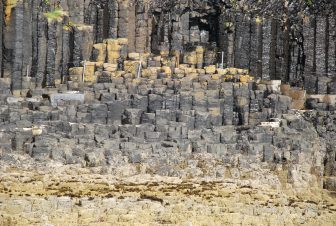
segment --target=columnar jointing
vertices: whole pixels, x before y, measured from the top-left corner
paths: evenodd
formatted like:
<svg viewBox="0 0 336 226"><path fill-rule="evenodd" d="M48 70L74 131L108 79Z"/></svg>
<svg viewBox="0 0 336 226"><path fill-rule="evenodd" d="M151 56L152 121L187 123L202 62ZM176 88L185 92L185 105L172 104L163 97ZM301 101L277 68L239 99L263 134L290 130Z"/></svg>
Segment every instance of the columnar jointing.
<svg viewBox="0 0 336 226"><path fill-rule="evenodd" d="M260 77L264 79L280 79L284 82L305 87L309 92L314 93L319 89L324 93L328 92L329 87L336 70L335 23L335 13L331 9L308 14L304 17L294 20L290 14L287 18L271 18L266 15L260 15L256 12L252 13L208 2L200 4L193 1L183 1L173 4L167 2L129 1L108 0L104 1L98 1L92 0L83 2L79 0L71 1L63 0L58 3L38 0L31 1L21 0L14 3L10 1L5 1L1 8L1 22L2 26L0 67L2 76L12 77L12 90L28 90L26 80L34 80L37 87L46 86L53 87L67 80L69 67L82 65L84 61L89 61L92 56L92 44L101 43L107 38L128 38L128 52L146 53L150 52L157 53L163 51L173 56L179 56L180 61L191 50L200 45L205 46L203 64L207 65L224 63L225 67L248 68L255 77ZM47 18L46 13L53 13L60 8L64 13L56 18Z"/></svg>

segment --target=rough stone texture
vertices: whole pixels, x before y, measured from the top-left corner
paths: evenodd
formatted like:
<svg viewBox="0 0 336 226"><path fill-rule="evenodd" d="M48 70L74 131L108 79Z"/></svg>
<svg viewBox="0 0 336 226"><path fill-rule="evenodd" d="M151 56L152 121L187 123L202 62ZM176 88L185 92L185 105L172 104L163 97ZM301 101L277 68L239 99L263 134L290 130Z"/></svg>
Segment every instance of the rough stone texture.
<svg viewBox="0 0 336 226"><path fill-rule="evenodd" d="M252 180L243 180L237 183L236 177L240 176L236 169L222 171L217 174L225 174L227 179L210 182L199 179L192 180L188 179L184 180L168 177L152 177L148 174L120 179L109 175L101 175L94 171L78 171L73 167L54 166L50 165L43 175L35 171L19 171L7 170L1 177L1 191L0 200L7 205L0 206L0 224L5 225L29 225L33 224L44 225L127 225L131 224L154 225L172 224L193 225L208 225L209 223L217 225L285 225L335 225L335 202L327 193L312 189L300 190L294 193L290 188L282 192L271 187L256 183ZM144 167L140 166L131 170L143 171ZM188 164L191 171L194 164L191 160ZM17 172L24 176L17 178ZM4 179L8 183L3 183Z"/></svg>
<svg viewBox="0 0 336 226"><path fill-rule="evenodd" d="M59 9L56 1L6 1L4 20L1 60L4 78L0 78L0 225L71 224L90 225L169 224L262 225L335 225L335 135L336 83L332 71L334 23L331 14L321 14L298 29L288 21L284 24L278 20L226 9L221 12L214 1L197 1L161 2L129 1L61 0ZM224 51L224 65L219 65L218 52ZM50 17L56 8L63 13L56 18Z"/></svg>

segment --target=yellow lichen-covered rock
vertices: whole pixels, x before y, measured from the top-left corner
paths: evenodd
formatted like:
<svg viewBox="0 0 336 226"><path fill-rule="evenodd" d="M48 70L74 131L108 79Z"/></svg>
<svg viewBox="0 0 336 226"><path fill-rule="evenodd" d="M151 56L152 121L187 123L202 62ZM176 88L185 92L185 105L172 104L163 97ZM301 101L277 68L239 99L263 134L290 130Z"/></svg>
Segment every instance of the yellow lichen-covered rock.
<svg viewBox="0 0 336 226"><path fill-rule="evenodd" d="M179 67L179 69L184 70L187 68L189 68L189 65L187 64L180 64Z"/></svg>
<svg viewBox="0 0 336 226"><path fill-rule="evenodd" d="M205 69L196 69L196 73L201 74L205 74L206 73Z"/></svg>
<svg viewBox="0 0 336 226"><path fill-rule="evenodd" d="M107 59L108 63L117 63L117 61L120 57L120 52L121 46L119 44L117 39L108 39L106 40L107 48Z"/></svg>
<svg viewBox="0 0 336 226"><path fill-rule="evenodd" d="M116 78L121 77L127 72L123 71L117 71L113 73L112 72L112 77L118 77Z"/></svg>
<svg viewBox="0 0 336 226"><path fill-rule="evenodd" d="M140 53L138 53L132 52L134 53L129 53L128 56L129 59L135 61L139 61L140 59Z"/></svg>
<svg viewBox="0 0 336 226"><path fill-rule="evenodd" d="M83 67L73 67L69 68L69 75L82 75L83 73Z"/></svg>
<svg viewBox="0 0 336 226"><path fill-rule="evenodd" d="M216 70L216 66L214 65L211 65L204 67L206 73L209 74L215 74Z"/></svg>
<svg viewBox="0 0 336 226"><path fill-rule="evenodd" d="M97 79L95 75L95 66L96 62L85 62L84 65L85 65L84 68L85 68L84 73L84 81L87 82L96 82L96 78Z"/></svg>
<svg viewBox="0 0 336 226"><path fill-rule="evenodd" d="M117 71L118 67L118 65L116 64L104 63L103 67L104 71L114 72Z"/></svg>
<svg viewBox="0 0 336 226"><path fill-rule="evenodd" d="M152 73L154 74L159 72L161 68L162 67L148 67L148 68L151 72Z"/></svg>
<svg viewBox="0 0 336 226"><path fill-rule="evenodd" d="M128 72L129 73L133 73L131 74L136 75L139 69L139 61L124 61L124 71Z"/></svg>
<svg viewBox="0 0 336 226"><path fill-rule="evenodd" d="M227 70L226 69L218 68L217 67L216 72L217 74L222 75L226 75L227 74Z"/></svg>
<svg viewBox="0 0 336 226"><path fill-rule="evenodd" d="M167 75L171 75L172 73L172 71L170 67L164 66L161 68L162 73L163 72Z"/></svg>
<svg viewBox="0 0 336 226"><path fill-rule="evenodd" d="M128 43L128 39L126 38L119 38L117 39L120 46L121 45L127 45Z"/></svg>
<svg viewBox="0 0 336 226"><path fill-rule="evenodd" d="M191 52L185 55L185 59L184 61L188 63L186 64L190 64L193 65L197 64L197 57L196 52Z"/></svg>
<svg viewBox="0 0 336 226"><path fill-rule="evenodd" d="M241 82L245 83L253 80L253 77L251 77L248 75L241 75L239 76L240 82Z"/></svg>
<svg viewBox="0 0 336 226"><path fill-rule="evenodd" d="M194 68L185 68L185 73L188 74L193 73L197 73L197 70Z"/></svg>
<svg viewBox="0 0 336 226"><path fill-rule="evenodd" d="M222 79L225 81L230 81L235 77L232 75L227 75Z"/></svg>
<svg viewBox="0 0 336 226"><path fill-rule="evenodd" d="M119 51L108 51L108 63L117 63L119 58L121 57L119 56L121 56Z"/></svg>
<svg viewBox="0 0 336 226"><path fill-rule="evenodd" d="M146 68L148 69L143 69L142 72L142 77L147 78L149 78L152 74L150 70L151 69Z"/></svg>
<svg viewBox="0 0 336 226"><path fill-rule="evenodd" d="M107 47L105 43L98 43L93 45L93 57L94 61L101 62L105 62L106 56L106 49Z"/></svg>
<svg viewBox="0 0 336 226"><path fill-rule="evenodd" d="M105 40L107 47L108 51L119 51L121 48L119 44L119 43L118 39L107 39Z"/></svg>
<svg viewBox="0 0 336 226"><path fill-rule="evenodd" d="M103 68L104 64L104 62L100 61L98 62L94 62L96 68Z"/></svg>
<svg viewBox="0 0 336 226"><path fill-rule="evenodd" d="M247 75L248 74L248 70L244 69L237 69L237 73L243 75Z"/></svg>
<svg viewBox="0 0 336 226"><path fill-rule="evenodd" d="M204 53L205 51L204 47L202 46L197 46L196 49L196 53Z"/></svg>
<svg viewBox="0 0 336 226"><path fill-rule="evenodd" d="M238 73L238 72L237 68L227 68L228 74L233 75L239 74Z"/></svg>
<svg viewBox="0 0 336 226"><path fill-rule="evenodd" d="M214 74L210 76L212 77L211 78L214 80L220 80L222 76L218 74Z"/></svg>

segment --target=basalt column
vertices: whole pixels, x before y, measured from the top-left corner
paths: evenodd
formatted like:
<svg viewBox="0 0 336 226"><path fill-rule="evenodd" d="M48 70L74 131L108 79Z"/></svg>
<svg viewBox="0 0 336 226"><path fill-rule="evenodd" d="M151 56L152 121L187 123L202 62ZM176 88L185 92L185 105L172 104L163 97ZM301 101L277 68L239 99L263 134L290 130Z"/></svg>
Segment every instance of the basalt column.
<svg viewBox="0 0 336 226"><path fill-rule="evenodd" d="M90 60L94 41L93 26L81 25L80 26L76 26L73 28L74 36L73 60L73 64L77 67L80 66L82 61L86 61Z"/></svg>
<svg viewBox="0 0 336 226"><path fill-rule="evenodd" d="M140 2L139 2L135 4L130 4L128 7L128 25L127 29L128 35L127 34L128 44L128 51L131 52L136 52L136 43L137 33L136 35L138 23L137 18L136 11L139 3L140 4L142 3Z"/></svg>
<svg viewBox="0 0 336 226"><path fill-rule="evenodd" d="M57 21L55 20L49 20L48 23L48 33L47 52L47 58L46 71L45 86L50 87L54 86L55 84L55 69L54 71L55 65L56 54L57 42L56 38L57 34Z"/></svg>
<svg viewBox="0 0 336 226"><path fill-rule="evenodd" d="M235 32L236 32L235 39L235 67L240 68L248 68L249 66L250 50L250 21L244 15L240 14L236 15L236 24L235 22L236 27Z"/></svg>
<svg viewBox="0 0 336 226"><path fill-rule="evenodd" d="M275 77L273 77L277 80L281 80L284 72L284 52L283 54L284 48L284 36L283 29L281 25L281 21L277 20L276 21L276 42L275 61Z"/></svg>
<svg viewBox="0 0 336 226"><path fill-rule="evenodd" d="M84 17L85 17L90 16L90 10L85 10L85 6L87 5L87 1L89 3L91 2L87 0L85 2L85 4L83 0L67 0L68 5L69 15L70 21L76 24L84 24ZM85 16L84 16L84 12L85 12ZM90 8L91 7L87 8L90 9Z"/></svg>
<svg viewBox="0 0 336 226"><path fill-rule="evenodd" d="M13 13L14 26L15 30L15 34L13 48L13 55L12 76L11 87L14 95L18 95L20 94L20 90L22 87L22 77L23 63L22 65L23 59L23 17L24 15L23 0L19 1L18 1L16 6L12 13Z"/></svg>
<svg viewBox="0 0 336 226"><path fill-rule="evenodd" d="M318 77L327 73L326 56L327 47L326 44L326 36L328 33L326 25L326 17L323 15L318 15L316 19L316 68L316 72Z"/></svg>
<svg viewBox="0 0 336 226"><path fill-rule="evenodd" d="M128 0L124 0L126 1L119 1L119 7L118 16L119 14L118 23L118 38L127 38L128 36L128 7L129 3Z"/></svg>
<svg viewBox="0 0 336 226"><path fill-rule="evenodd" d="M64 81L65 76L69 75L68 74L68 70L70 65L71 49L72 49L71 36L72 29L69 25L69 19L68 17L64 17L63 22L62 41L62 47L61 45L62 51L62 56L61 61L62 65L61 72L61 81Z"/></svg>
<svg viewBox="0 0 336 226"><path fill-rule="evenodd" d="M38 87L42 87L43 80L46 72L47 52L47 34L48 24L47 19L43 14L45 10L44 6L41 6L39 11L36 16L37 16L37 50L36 48L37 54L37 67L36 72L37 70L36 77L36 86Z"/></svg>
<svg viewBox="0 0 336 226"><path fill-rule="evenodd" d="M5 24L4 21L4 7L3 0L0 0L0 78L3 77L3 32Z"/></svg>
<svg viewBox="0 0 336 226"><path fill-rule="evenodd" d="M270 55L271 51L272 35L271 31L272 29L272 24L271 20L269 20L265 19L264 21L263 19L263 39L262 44L263 48L262 57L262 79L268 80L269 78L270 80Z"/></svg>
<svg viewBox="0 0 336 226"><path fill-rule="evenodd" d="M328 56L328 73L333 74L335 79L336 75L336 12L332 12L334 13L330 13L328 18L329 22L329 35Z"/></svg>
<svg viewBox="0 0 336 226"><path fill-rule="evenodd" d="M219 28L220 32L219 39L219 44L220 50L224 52L224 65L228 67L233 67L234 65L234 61L235 35L235 26L231 18L223 14L220 16L219 23Z"/></svg>
<svg viewBox="0 0 336 226"><path fill-rule="evenodd" d="M147 44L148 24L148 12L147 12L145 3L141 1L136 6L136 28L135 37L136 41L135 42L136 52L138 52L143 53L146 49Z"/></svg>
<svg viewBox="0 0 336 226"><path fill-rule="evenodd" d="M24 39L23 46L23 60L22 64L23 64L22 72L22 76L30 76L30 74L32 66L32 51L33 53L32 44L32 10L33 12L32 5L32 1L24 1L23 4L24 9L23 28L23 35Z"/></svg>
<svg viewBox="0 0 336 226"><path fill-rule="evenodd" d="M314 73L312 74L316 69L315 47L316 43L316 20L313 18L309 19L311 20L303 21L303 29L304 47L303 52L304 50L304 59L305 57L304 66L304 71L305 75L304 80L304 86L308 93L312 94L316 92L316 85L317 79Z"/></svg>
<svg viewBox="0 0 336 226"><path fill-rule="evenodd" d="M117 0L110 0L108 1L109 19L109 38L113 38L114 39L118 37L118 4Z"/></svg>
<svg viewBox="0 0 336 226"><path fill-rule="evenodd" d="M261 77L262 67L261 61L262 57L262 26L261 19L257 17L253 17L250 22L250 29L251 33L250 38L250 50L249 48L250 54L249 65L250 73L252 76Z"/></svg>

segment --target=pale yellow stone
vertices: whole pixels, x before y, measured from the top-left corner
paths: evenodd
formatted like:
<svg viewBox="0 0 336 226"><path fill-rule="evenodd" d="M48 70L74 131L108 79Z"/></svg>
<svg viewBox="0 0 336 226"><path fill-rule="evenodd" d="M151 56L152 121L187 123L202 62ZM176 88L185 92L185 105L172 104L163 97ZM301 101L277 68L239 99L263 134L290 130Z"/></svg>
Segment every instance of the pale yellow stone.
<svg viewBox="0 0 336 226"><path fill-rule="evenodd" d="M140 59L140 53L137 53L133 52L128 54L129 59L135 61L139 61Z"/></svg>
<svg viewBox="0 0 336 226"><path fill-rule="evenodd" d="M105 43L96 43L98 44L94 44L93 47L97 52L97 56L95 60L102 62L105 62L106 56L106 49L107 47Z"/></svg>
<svg viewBox="0 0 336 226"><path fill-rule="evenodd" d="M215 74L216 72L216 66L214 65L211 65L204 67L206 73L209 74Z"/></svg>
<svg viewBox="0 0 336 226"><path fill-rule="evenodd" d="M128 39L126 38L118 38L118 43L121 45L127 45L128 43Z"/></svg>
<svg viewBox="0 0 336 226"><path fill-rule="evenodd" d="M222 75L226 75L227 74L227 70L225 69L217 68L216 71L217 74Z"/></svg>
<svg viewBox="0 0 336 226"><path fill-rule="evenodd" d="M172 73L171 68L166 66L164 66L161 68L162 72L163 72L167 75L171 75Z"/></svg>
<svg viewBox="0 0 336 226"><path fill-rule="evenodd" d="M84 69L85 67L84 76L84 81L87 82L96 82L97 77L95 75L95 66L96 62L84 62L85 66Z"/></svg>
<svg viewBox="0 0 336 226"><path fill-rule="evenodd" d="M238 74L238 69L236 68L227 68L228 72L230 75L234 75Z"/></svg>
<svg viewBox="0 0 336 226"><path fill-rule="evenodd" d="M205 69L196 69L196 73L201 74L205 74L206 73Z"/></svg>
<svg viewBox="0 0 336 226"><path fill-rule="evenodd" d="M221 75L217 74L213 74L212 76L211 74L211 78L214 80L220 80L221 79Z"/></svg>

